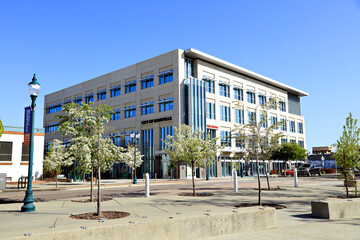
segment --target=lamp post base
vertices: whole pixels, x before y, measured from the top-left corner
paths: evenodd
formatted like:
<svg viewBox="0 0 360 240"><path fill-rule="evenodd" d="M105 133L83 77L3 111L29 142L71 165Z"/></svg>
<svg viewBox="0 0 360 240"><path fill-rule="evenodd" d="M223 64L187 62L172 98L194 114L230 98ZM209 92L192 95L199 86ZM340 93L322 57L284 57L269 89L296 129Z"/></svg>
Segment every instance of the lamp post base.
<svg viewBox="0 0 360 240"><path fill-rule="evenodd" d="M33 195L33 191L31 190L27 190L26 193L26 195L23 201L24 203L24 204L21 208L21 212L31 212L35 211L35 207L33 203L34 201Z"/></svg>
<svg viewBox="0 0 360 240"><path fill-rule="evenodd" d="M133 182L133 184L137 184L138 183L136 178Z"/></svg>

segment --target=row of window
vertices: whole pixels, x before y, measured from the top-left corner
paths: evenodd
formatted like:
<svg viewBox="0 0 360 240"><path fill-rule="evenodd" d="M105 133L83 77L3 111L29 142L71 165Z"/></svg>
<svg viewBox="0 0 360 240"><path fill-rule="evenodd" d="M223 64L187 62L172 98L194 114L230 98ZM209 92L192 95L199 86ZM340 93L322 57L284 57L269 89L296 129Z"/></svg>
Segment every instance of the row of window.
<svg viewBox="0 0 360 240"><path fill-rule="evenodd" d="M220 120L223 121L230 122L231 120L230 107L226 106L220 105ZM240 124L244 124L244 110L240 109L234 109L235 119L235 123ZM215 119L215 104L211 103L207 103L207 119ZM256 124L257 120L256 112L248 111L248 124ZM267 128L268 122L266 114L262 113L260 115L261 127ZM284 118L280 118L280 131L287 131L287 123ZM278 118L274 116L270 116L270 122L272 126L276 126L276 129L278 129L277 124L278 126ZM295 121L289 119L289 131L295 133ZM297 133L303 134L303 123L298 121L297 126Z"/></svg>
<svg viewBox="0 0 360 240"><path fill-rule="evenodd" d="M12 154L13 146L13 142L0 142L0 162L3 161L12 161ZM22 156L21 161L29 161L29 145L24 145L22 142L22 150L21 154Z"/></svg>

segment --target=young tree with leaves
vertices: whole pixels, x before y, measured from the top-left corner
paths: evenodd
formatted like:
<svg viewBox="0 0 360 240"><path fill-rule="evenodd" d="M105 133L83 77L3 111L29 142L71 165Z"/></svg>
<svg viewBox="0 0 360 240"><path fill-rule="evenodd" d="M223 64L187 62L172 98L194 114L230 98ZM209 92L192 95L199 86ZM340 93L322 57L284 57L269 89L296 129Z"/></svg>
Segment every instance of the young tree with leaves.
<svg viewBox="0 0 360 240"><path fill-rule="evenodd" d="M284 143L274 150L272 154L272 159L283 160L284 162L285 168L284 173L286 176L287 167L287 163L291 160L296 160L305 159L307 156L306 149L302 148L299 144L290 142L291 143Z"/></svg>
<svg viewBox="0 0 360 240"><path fill-rule="evenodd" d="M259 188L258 197L258 205L262 205L261 197L261 193L260 166L259 162L263 161L265 167L265 171L267 180L268 190L270 187L268 172L265 161L270 159L271 154L278 144L279 140L282 135L281 133L276 131L281 124L283 124L282 122L278 122L270 125L268 124L269 120L268 116L272 109L276 110L278 104L275 100L275 98L270 98L270 101L265 103L262 105L257 107L256 111L249 118L248 124L236 124L233 131L235 139L244 143L244 148L246 155L250 158L255 158L256 162L257 170L258 190ZM240 110L244 110L244 106L239 102L236 107L236 108ZM260 114L259 122L257 121L256 114Z"/></svg>
<svg viewBox="0 0 360 240"><path fill-rule="evenodd" d="M344 175L345 179L346 195L349 199L348 180L348 170L354 168L359 162L359 154L360 144L359 146L360 138L360 130L357 125L358 120L353 118L350 112L349 115L346 119L346 123L343 127L343 133L334 145L336 149L335 153L333 155L336 161L336 164L343 168Z"/></svg>
<svg viewBox="0 0 360 240"><path fill-rule="evenodd" d="M129 167L132 169L132 175L134 179L135 161L135 144L128 144L128 146L127 150L124 154L123 162ZM141 153L137 147L136 150L136 167L140 167L143 161L142 159L144 155L141 155Z"/></svg>
<svg viewBox="0 0 360 240"><path fill-rule="evenodd" d="M43 162L44 164L44 169L47 171L55 171L56 183L56 189L58 186L58 175L61 171L61 167L65 166L69 166L73 164L73 160L70 156L70 155L62 141L58 140L59 139L54 139L52 144L51 145L50 150L45 158Z"/></svg>
<svg viewBox="0 0 360 240"><path fill-rule="evenodd" d="M91 180L90 201L93 201L93 178L94 170L96 167L98 175L97 180L98 185L97 210L97 215L101 215L101 191L100 187L101 181L101 172L110 169L114 162L118 160L122 161L125 157L123 148L115 146L110 139L102 137L105 133L105 127L110 121L112 111L111 108L105 105L101 105L94 107L88 104L83 104L79 107L78 104L71 103L66 105L64 111L66 115L57 116L60 121L59 128L59 132L66 136L72 137L69 151L74 158L78 159L79 165L83 171L91 173Z"/></svg>
<svg viewBox="0 0 360 240"><path fill-rule="evenodd" d="M195 187L195 167L202 168L206 167L206 162L212 162L216 157L217 151L222 147L215 144L217 139L218 138L211 139L209 135L205 137L203 132L198 129L193 131L191 126L181 124L177 127L175 127L175 132L174 136L167 136L167 139L164 139L166 147L163 151L169 155L170 161L173 164L179 163L188 164L191 166L192 176L192 180L193 196L196 196Z"/></svg>

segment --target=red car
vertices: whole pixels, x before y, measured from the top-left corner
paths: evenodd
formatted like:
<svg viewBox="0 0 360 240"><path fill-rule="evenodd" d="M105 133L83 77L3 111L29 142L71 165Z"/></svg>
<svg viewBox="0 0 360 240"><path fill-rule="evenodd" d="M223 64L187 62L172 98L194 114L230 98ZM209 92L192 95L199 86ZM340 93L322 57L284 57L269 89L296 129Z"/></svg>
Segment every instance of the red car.
<svg viewBox="0 0 360 240"><path fill-rule="evenodd" d="M287 176L291 174L291 176L294 176L294 169L290 169L292 170L288 170L286 173Z"/></svg>

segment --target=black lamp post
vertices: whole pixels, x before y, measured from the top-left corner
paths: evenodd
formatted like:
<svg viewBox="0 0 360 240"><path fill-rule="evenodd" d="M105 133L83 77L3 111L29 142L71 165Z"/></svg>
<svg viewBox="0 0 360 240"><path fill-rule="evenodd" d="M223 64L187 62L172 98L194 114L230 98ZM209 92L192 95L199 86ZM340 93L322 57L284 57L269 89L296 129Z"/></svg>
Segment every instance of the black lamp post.
<svg viewBox="0 0 360 240"><path fill-rule="evenodd" d="M30 142L29 151L28 180L28 184L26 194L24 200L23 199L24 204L21 209L22 212L30 212L35 211L35 207L33 203L34 201L32 187L32 182L33 160L34 139L35 113L35 106L36 106L35 102L38 95L40 91L40 85L37 81L35 74L34 75L32 79L32 80L33 81L28 84L28 91L30 95L32 101L31 106L31 117L32 115L31 121Z"/></svg>
<svg viewBox="0 0 360 240"><path fill-rule="evenodd" d="M134 179L133 184L137 184L136 166L136 154L138 139L140 138L140 134L138 133L131 133L130 136L132 138L134 146Z"/></svg>

